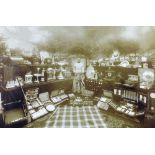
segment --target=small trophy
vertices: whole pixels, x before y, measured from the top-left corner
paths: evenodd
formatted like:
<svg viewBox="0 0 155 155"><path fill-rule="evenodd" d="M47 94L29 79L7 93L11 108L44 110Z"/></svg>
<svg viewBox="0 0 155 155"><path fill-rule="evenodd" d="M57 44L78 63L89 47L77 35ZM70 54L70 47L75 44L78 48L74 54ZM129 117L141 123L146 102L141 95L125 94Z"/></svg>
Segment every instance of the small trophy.
<svg viewBox="0 0 155 155"><path fill-rule="evenodd" d="M39 83L39 77L41 77L41 76L40 72L39 74L40 68L37 68L37 73L33 75L37 78L36 79L34 82Z"/></svg>

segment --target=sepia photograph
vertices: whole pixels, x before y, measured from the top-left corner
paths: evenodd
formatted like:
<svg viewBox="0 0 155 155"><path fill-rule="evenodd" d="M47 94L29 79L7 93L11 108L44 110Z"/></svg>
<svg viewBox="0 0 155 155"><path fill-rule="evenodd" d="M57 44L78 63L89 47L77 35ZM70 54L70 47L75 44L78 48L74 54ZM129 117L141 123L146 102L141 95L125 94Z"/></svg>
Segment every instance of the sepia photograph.
<svg viewBox="0 0 155 155"><path fill-rule="evenodd" d="M0 127L3 128L150 128L155 127L155 26L0 26Z"/></svg>
<svg viewBox="0 0 155 155"><path fill-rule="evenodd" d="M46 155L52 154L57 155L98 155L102 154L111 155L122 155L126 154L149 155L154 152L155 104L155 22L154 18L155 12L153 0L145 0L141 1L137 0L62 0L0 0L1 9L0 10L0 131L1 133L0 138L1 154L19 155L23 154Z"/></svg>

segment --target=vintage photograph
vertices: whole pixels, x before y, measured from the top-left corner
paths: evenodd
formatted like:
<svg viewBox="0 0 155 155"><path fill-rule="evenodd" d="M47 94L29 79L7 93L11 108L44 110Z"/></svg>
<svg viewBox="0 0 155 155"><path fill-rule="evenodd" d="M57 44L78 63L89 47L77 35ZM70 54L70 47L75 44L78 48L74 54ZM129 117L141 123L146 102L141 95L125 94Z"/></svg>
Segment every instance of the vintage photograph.
<svg viewBox="0 0 155 155"><path fill-rule="evenodd" d="M150 128L155 127L155 26L0 26L0 127L3 128Z"/></svg>

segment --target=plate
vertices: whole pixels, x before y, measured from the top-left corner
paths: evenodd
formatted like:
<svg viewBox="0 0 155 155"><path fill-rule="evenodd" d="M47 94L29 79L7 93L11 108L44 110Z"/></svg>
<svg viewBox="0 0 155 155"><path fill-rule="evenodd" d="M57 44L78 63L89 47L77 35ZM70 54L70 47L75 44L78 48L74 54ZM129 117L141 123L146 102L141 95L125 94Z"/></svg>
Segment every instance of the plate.
<svg viewBox="0 0 155 155"><path fill-rule="evenodd" d="M46 108L49 112L53 112L55 110L55 106L53 105L47 105Z"/></svg>

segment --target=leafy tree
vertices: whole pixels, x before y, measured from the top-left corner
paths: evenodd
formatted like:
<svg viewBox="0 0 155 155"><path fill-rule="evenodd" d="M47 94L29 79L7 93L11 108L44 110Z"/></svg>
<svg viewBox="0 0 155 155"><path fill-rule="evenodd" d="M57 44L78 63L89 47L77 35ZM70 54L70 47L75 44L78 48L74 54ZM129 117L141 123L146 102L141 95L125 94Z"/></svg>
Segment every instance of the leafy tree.
<svg viewBox="0 0 155 155"><path fill-rule="evenodd" d="M22 56L23 54L21 49L19 48L13 48L15 49L10 49L11 55L14 56Z"/></svg>
<svg viewBox="0 0 155 155"><path fill-rule="evenodd" d="M6 51L7 47L3 37L1 35L0 37L0 55L5 55L6 53Z"/></svg>
<svg viewBox="0 0 155 155"><path fill-rule="evenodd" d="M92 53L91 48L90 46L83 43L80 43L74 46L69 49L68 48L68 53L69 55L73 55L84 56L86 60L86 66L87 64L87 60L91 58L92 57Z"/></svg>
<svg viewBox="0 0 155 155"><path fill-rule="evenodd" d="M109 46L107 50L106 48L107 52L109 50L113 50L118 49L119 50L121 54L125 55L130 53L134 53L140 49L139 43L135 41L128 40L124 40L118 39L119 40L115 40L109 43Z"/></svg>

